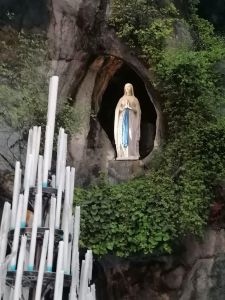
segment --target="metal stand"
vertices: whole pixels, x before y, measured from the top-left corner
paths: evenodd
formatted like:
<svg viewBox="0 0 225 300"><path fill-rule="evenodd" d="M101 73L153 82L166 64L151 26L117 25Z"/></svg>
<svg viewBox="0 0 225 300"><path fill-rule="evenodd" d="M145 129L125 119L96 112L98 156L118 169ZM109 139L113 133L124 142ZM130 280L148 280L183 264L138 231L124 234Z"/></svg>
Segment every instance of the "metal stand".
<svg viewBox="0 0 225 300"><path fill-rule="evenodd" d="M29 288L29 299L34 299L36 284L37 283L39 263L41 250L43 242L45 230L50 229L47 227L39 227L37 230L37 235L36 254L35 263L34 267L35 271L23 271L22 288ZM52 196L57 197L57 189L49 187L45 187L47 188L42 188L42 200L43 226L45 222L48 212L50 208L50 200ZM44 274L42 290L42 297L50 294L50 296L47 296L50 300L52 297L55 285L56 272L45 272ZM56 263L57 254L58 250L58 245L61 240L63 240L63 230L59 229L55 229L54 246L54 262ZM14 287L16 275L16 271L8 271L6 277L6 285L10 287ZM35 197L37 190L36 186L35 188L30 188L29 203L29 210L33 211L34 209ZM28 244L30 242L32 233L32 227L26 227L20 229L20 240L24 233L27 237ZM65 273L64 278L64 287L69 288L71 283L72 276ZM10 230L8 234L8 243L11 249L14 235L14 230ZM71 234L69 236L69 242L72 239ZM64 197L64 193L62 196L62 202Z"/></svg>

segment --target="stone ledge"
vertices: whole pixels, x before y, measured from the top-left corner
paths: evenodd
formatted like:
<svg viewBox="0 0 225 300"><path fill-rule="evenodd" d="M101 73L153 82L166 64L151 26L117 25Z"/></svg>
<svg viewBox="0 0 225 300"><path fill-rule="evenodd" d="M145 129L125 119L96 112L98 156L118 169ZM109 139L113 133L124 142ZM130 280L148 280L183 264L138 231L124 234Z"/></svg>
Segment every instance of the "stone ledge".
<svg viewBox="0 0 225 300"><path fill-rule="evenodd" d="M144 173L142 161L140 160L110 160L108 163L108 174L110 182L114 183L118 183L132 179L143 174Z"/></svg>

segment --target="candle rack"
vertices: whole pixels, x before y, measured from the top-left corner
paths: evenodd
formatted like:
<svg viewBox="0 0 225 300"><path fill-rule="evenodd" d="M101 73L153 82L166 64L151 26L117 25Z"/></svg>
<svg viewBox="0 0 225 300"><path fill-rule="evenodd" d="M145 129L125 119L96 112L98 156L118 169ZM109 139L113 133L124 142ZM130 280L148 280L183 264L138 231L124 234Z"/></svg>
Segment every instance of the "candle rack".
<svg viewBox="0 0 225 300"><path fill-rule="evenodd" d="M20 231L20 239L22 235L26 234L28 242L29 241L31 240L32 228L33 227L27 227L25 228L21 228ZM54 238L55 246L62 240L63 240L63 230L59 229L55 229L55 234ZM41 227L37 229L37 241L42 242L44 237L45 230L49 230L50 229L45 227ZM14 234L14 229L13 229L9 231L8 236L8 242L11 248ZM70 242L72 238L70 233L69 235L69 242Z"/></svg>
<svg viewBox="0 0 225 300"><path fill-rule="evenodd" d="M24 271L23 275L22 284L23 287L34 288L35 288L37 281L38 275L38 271L31 271L33 272L28 271ZM44 273L43 282L43 288L44 290L47 286L51 288L49 289L54 289L54 286L56 274L55 272L46 272ZM11 287L14 286L15 282L16 272L14 271L8 271L7 274L6 284ZM64 285L65 287L69 287L71 283L71 275L65 274L64 277Z"/></svg>
<svg viewBox="0 0 225 300"><path fill-rule="evenodd" d="M50 78L47 120L45 134L44 155L39 155L41 140L41 127L35 126L29 130L26 159L24 173L22 171L20 162L16 161L12 204L5 201L0 228L0 299L9 300L66 300L70 299L85 300L95 300L95 286L92 282L93 255L91 250L88 249L80 267L79 245L80 227L80 207L73 208L73 201L75 178L75 168L66 165L67 149L67 135L64 129L60 127L57 143L57 156L54 176L52 172L52 155L54 135L58 82L58 75Z"/></svg>

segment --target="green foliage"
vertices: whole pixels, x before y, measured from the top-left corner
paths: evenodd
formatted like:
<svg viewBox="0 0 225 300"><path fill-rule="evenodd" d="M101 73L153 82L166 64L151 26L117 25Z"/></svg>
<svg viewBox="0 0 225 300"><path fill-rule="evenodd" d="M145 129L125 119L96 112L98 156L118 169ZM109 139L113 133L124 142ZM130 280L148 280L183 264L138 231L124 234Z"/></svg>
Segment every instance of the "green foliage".
<svg viewBox="0 0 225 300"><path fill-rule="evenodd" d="M179 14L172 1L163 1L160 3L159 1L139 0L138 1L134 0L128 1L122 0L112 0L112 14L110 24L116 28L118 35L128 43L130 47L136 48L136 49L146 60L150 59L154 61L158 59L159 52L166 46L166 39L170 37L173 32L173 24Z"/></svg>
<svg viewBox="0 0 225 300"><path fill-rule="evenodd" d="M47 48L47 42L45 34L23 33L18 33L10 30L2 36L0 55L1 60L0 65L0 117L3 122L20 135L20 148L24 148L24 140L26 140L29 128L35 125L42 126L43 132L46 124L47 106L48 94L49 68ZM64 127L68 133L73 132L75 128L78 128L79 118L71 104L65 99L61 99L65 104L59 112L56 121L56 133L60 126Z"/></svg>
<svg viewBox="0 0 225 300"><path fill-rule="evenodd" d="M213 198L213 189L217 181L225 175L225 119L224 114L225 100L224 71L218 67L225 58L225 45L223 40L215 35L212 27L207 21L200 18L196 15L196 5L198 1L189 1L189 19L183 20L171 1L163 1L164 5L159 7L158 1L139 0L126 2L114 0L111 24L115 27L120 37L127 41L130 46L136 49L138 54L151 63L151 68L154 72L154 85L163 99L163 109L168 121L168 138L158 158L159 163L142 178L136 179L123 184L113 186L103 181L87 190L77 189L75 196L75 204L82 204L82 243L101 255L110 252L125 256L141 253L157 253L172 252L175 240L188 233L194 233L200 235L207 222L209 206ZM192 38L192 48L184 43L170 47L168 41L173 35L176 22L185 25L190 30Z"/></svg>
<svg viewBox="0 0 225 300"><path fill-rule="evenodd" d="M179 220L179 208L176 200L176 196L172 187L172 179L168 177L162 181L162 174L158 173L153 173L147 178L143 178L119 185L113 186L106 182L102 182L88 190L77 189L75 194L76 204L81 202L82 208L82 243L86 246L91 247L95 253L102 255L108 252L113 252L120 256L126 256L140 252L143 253L151 253L157 248L160 252L171 251L171 240L177 236L176 227Z"/></svg>

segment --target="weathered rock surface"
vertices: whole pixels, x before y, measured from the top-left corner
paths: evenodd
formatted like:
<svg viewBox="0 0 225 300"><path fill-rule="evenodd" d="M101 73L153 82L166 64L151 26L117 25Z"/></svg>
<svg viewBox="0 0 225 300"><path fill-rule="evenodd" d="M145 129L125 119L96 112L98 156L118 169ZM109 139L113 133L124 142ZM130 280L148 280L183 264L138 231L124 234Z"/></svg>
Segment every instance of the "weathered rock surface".
<svg viewBox="0 0 225 300"><path fill-rule="evenodd" d="M121 259L111 256L106 257L100 260L96 265L96 273L98 290L98 300L182 300L221 300L225 299L225 230L216 231L209 228L206 232L201 241L193 237L188 237L182 242L183 250L178 252L174 255L162 257L137 257L130 259Z"/></svg>
<svg viewBox="0 0 225 300"><path fill-rule="evenodd" d="M49 38L50 46L50 52L52 63L52 73L60 75L60 91L61 95L73 97L74 105L77 111L82 111L82 123L79 132L75 132L71 139L69 150L71 155L71 159L77 170L78 184L87 184L97 177L99 171L108 173L108 167L109 161L115 158L115 149L113 143L104 132L98 118L98 115L103 95L110 81L116 72L125 62L131 69L135 71L144 83L149 96L149 101L153 102L157 115L156 133L154 144L156 149L160 143L163 133L163 128L162 115L158 98L154 89L151 83L153 78L148 69L127 46L118 39L113 29L108 26L107 23L110 11L110 3L106 0L91 1L53 0L50 16ZM119 181L118 177L114 180Z"/></svg>

